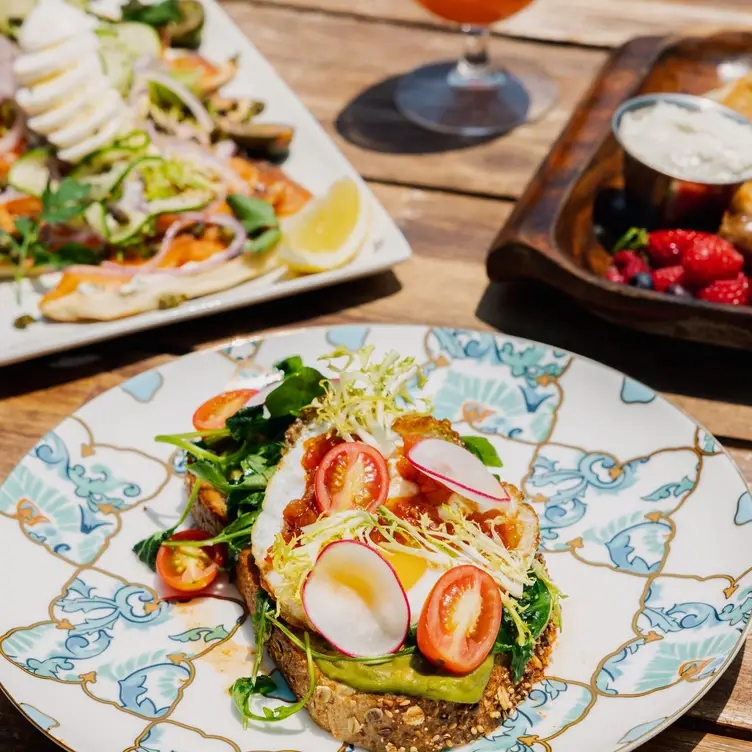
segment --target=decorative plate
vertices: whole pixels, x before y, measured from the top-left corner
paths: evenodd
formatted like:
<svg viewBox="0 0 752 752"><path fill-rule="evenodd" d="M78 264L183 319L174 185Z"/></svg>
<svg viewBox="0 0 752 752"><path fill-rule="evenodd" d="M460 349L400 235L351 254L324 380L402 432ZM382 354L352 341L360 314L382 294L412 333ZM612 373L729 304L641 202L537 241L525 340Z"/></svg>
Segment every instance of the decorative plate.
<svg viewBox="0 0 752 752"><path fill-rule="evenodd" d="M338 344L357 349L365 343L415 356L425 365L436 414L493 440L504 462L504 477L527 491L541 518L541 547L556 583L569 595L563 605L563 628L548 676L499 728L465 748L466 752L627 752L667 726L705 693L743 644L752 607L750 552L752 497L737 468L712 436L646 386L594 362L543 345L500 335L452 329L360 325L302 330L261 340L238 340L220 349L193 354L138 376L93 400L43 438L0 486L0 538L6 560L23 567L24 576L0 579L0 683L22 712L48 736L74 752L126 751L131 752L246 752L250 750L348 751L301 713L273 727L243 729L226 689L248 670L253 635L240 599L202 598L178 606L158 600L154 575L130 552L137 540L173 523L184 500L182 458L152 436L188 430L195 406L222 390L255 383L279 359L297 353L311 363ZM290 699L289 689L279 680L279 699Z"/></svg>
<svg viewBox="0 0 752 752"><path fill-rule="evenodd" d="M351 177L359 183L372 204L370 233L356 258L341 268L305 276L280 278L279 269L257 279L227 290L186 302L176 308L152 311L112 322L64 323L42 320L22 330L13 327L14 320L25 314L39 317L38 302L52 282L43 279L23 280L21 303L17 299L15 282L0 280L0 366L122 335L283 297L384 271L406 260L411 256L411 250L400 230L321 126L260 53L214 0L202 0L207 15L201 50L211 61L223 61L239 53L239 70L237 75L223 90L228 96L258 98L267 104L258 121L288 123L296 127L289 158L283 164L284 171L318 196L324 193L332 183L343 177ZM106 0L118 7L122 0Z"/></svg>

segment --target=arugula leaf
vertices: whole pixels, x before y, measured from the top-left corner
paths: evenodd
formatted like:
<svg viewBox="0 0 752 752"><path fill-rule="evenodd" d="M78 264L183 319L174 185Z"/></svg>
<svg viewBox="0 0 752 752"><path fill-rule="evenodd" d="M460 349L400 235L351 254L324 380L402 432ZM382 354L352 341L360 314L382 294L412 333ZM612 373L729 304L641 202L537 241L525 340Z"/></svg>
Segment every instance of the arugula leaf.
<svg viewBox="0 0 752 752"><path fill-rule="evenodd" d="M304 408L309 406L314 399L325 392L325 388L322 383L325 377L317 370L310 367L303 367L300 371L290 376L278 387L267 395L265 404L271 418L289 416L297 417Z"/></svg>
<svg viewBox="0 0 752 752"><path fill-rule="evenodd" d="M229 481L226 479L221 467L216 463L206 460L198 460L189 463L187 468L189 472L199 479L208 483L219 491L225 493L229 491Z"/></svg>
<svg viewBox="0 0 752 752"><path fill-rule="evenodd" d="M263 491L248 492L244 489L231 489L227 497L227 512L229 520L234 521L247 513L260 513L261 506L265 495Z"/></svg>
<svg viewBox="0 0 752 752"><path fill-rule="evenodd" d="M250 679L255 682L259 672L263 655L263 651L267 640L271 632L271 624L269 617L274 614L271 599L263 589L259 588L256 593L252 622L254 629L255 646L254 647L254 660L252 666L252 670Z"/></svg>
<svg viewBox="0 0 752 752"><path fill-rule="evenodd" d="M296 355L280 361L274 364L274 368L283 372L284 376L290 376L300 372L304 367L304 363L301 357Z"/></svg>
<svg viewBox="0 0 752 752"><path fill-rule="evenodd" d="M249 720L272 722L283 721L303 709L312 696L316 686L315 666L310 645L310 638L307 631L304 635L304 645L307 662L309 681L309 686L306 694L295 703L285 706L272 708L262 707L263 716L252 712L249 707L249 701L254 694L269 695L268 682L257 682L262 677L239 679L233 684L230 691L231 696L236 709L243 719L245 728Z"/></svg>
<svg viewBox="0 0 752 752"><path fill-rule="evenodd" d="M159 548L172 536L175 531L187 518L198 495L200 488L200 482L196 481L193 486L187 503L177 523L171 528L164 531L160 531L136 543L132 549L142 563L146 564L152 571L156 571L156 559Z"/></svg>
<svg viewBox="0 0 752 752"><path fill-rule="evenodd" d="M473 453L477 457L488 467L502 467L503 465L496 449L487 438L483 437L469 436L462 436L461 438L467 449Z"/></svg>
<svg viewBox="0 0 752 752"><path fill-rule="evenodd" d="M179 546L183 548L199 548L222 544L226 544L232 559L236 558L241 552L250 546L250 540L251 530L262 509L259 507L243 513L233 522L228 525L218 534L211 538L195 541L178 541L166 540L161 544L170 547Z"/></svg>
<svg viewBox="0 0 752 752"><path fill-rule="evenodd" d="M136 543L132 550L137 556L140 561L148 566L152 571L156 571L156 559L158 551L164 541L166 541L174 532L174 528L158 532Z"/></svg>
<svg viewBox="0 0 752 752"><path fill-rule="evenodd" d="M542 580L536 577L530 586L525 588L523 595L518 601L520 615L529 631L529 638L521 645L518 639L519 631L507 609L504 609L500 628L493 649L494 654L503 653L508 654L510 659L510 671L514 682L520 681L527 665L534 652L535 642L545 629L553 613L553 599L547 586Z"/></svg>
<svg viewBox="0 0 752 752"><path fill-rule="evenodd" d="M157 27L165 25L170 22L182 20L182 15L177 0L164 0L153 5L147 5L143 4L137 0L129 0L122 9L122 19L125 21L134 21Z"/></svg>
<svg viewBox="0 0 752 752"><path fill-rule="evenodd" d="M534 653L534 643L529 643L523 646L515 645L513 649L509 651L510 653L510 670L513 682L518 682L522 679L526 667Z"/></svg>
<svg viewBox="0 0 752 752"><path fill-rule="evenodd" d="M244 407L239 410L227 419L225 424L231 435L236 441L241 442L249 438L256 436L263 431L266 421L263 406L257 404L256 406Z"/></svg>

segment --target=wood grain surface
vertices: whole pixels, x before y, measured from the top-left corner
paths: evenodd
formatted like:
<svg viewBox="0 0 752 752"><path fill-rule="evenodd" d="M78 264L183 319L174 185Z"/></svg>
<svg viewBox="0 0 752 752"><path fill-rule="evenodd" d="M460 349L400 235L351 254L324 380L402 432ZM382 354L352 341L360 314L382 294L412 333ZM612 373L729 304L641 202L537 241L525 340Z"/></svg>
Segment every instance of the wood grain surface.
<svg viewBox="0 0 752 752"><path fill-rule="evenodd" d="M541 48L536 44L505 39L495 39L492 45L497 56L538 65L559 83L560 95L557 106L538 122L518 129L505 138L482 142L457 139L431 134L407 123L397 112L392 101L397 77L420 64L457 56L460 45L457 35L433 29L410 28L319 14L302 14L289 9L264 7L235 0L224 4L230 14L314 114L365 178L407 185L434 187L489 196L518 197L606 56L605 52L552 46Z"/></svg>
<svg viewBox="0 0 752 752"><path fill-rule="evenodd" d="M422 323L498 330L547 342L598 359L654 386L721 438L746 477L752 481L752 354L640 335L605 323L563 296L537 284L489 284L483 262L497 232L607 55L605 50L634 34L675 32L690 24L752 25L752 6L735 0L543 0L501 25L492 49L499 58L536 63L556 78L562 92L558 105L539 122L487 143L463 143L435 137L413 128L398 116L391 102L396 75L435 59L456 57L462 40L410 0L230 0L224 6L323 124L371 185L412 243L416 256L392 272L283 300L86 348L72 353L5 368L0 373L0 480L4 477L39 437L86 401L139 372L232 337L316 323L359 321ZM738 752L752 748L752 648L748 645L706 697L679 722L643 747L646 752ZM5 752L51 752L58 747L41 736L0 693L0 748Z"/></svg>

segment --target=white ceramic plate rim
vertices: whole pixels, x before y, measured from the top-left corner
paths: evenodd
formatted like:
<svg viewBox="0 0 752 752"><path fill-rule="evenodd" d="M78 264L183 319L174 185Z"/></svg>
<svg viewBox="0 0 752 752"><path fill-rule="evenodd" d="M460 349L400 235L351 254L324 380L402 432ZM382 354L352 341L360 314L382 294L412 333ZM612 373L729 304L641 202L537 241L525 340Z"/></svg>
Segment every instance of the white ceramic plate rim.
<svg viewBox="0 0 752 752"><path fill-rule="evenodd" d="M378 322L349 322L339 324L282 328L268 333L260 332L256 334L233 338L205 349L184 355L165 365L170 366L186 359L204 353L219 352L230 346L240 346L247 343L292 338L310 333L330 332L341 327L356 326L371 330L424 330L428 332L434 328L430 325L402 324ZM659 724L635 741L619 747L619 752L629 752L640 747L655 736L665 730L705 696L721 677L737 656L749 635L752 628L752 618L740 633L735 645L719 668L689 700ZM623 372L573 351L552 346L538 341L492 331L484 331L462 328L463 332L502 336L524 344L553 349L621 377L627 377ZM17 701L0 682L0 689L22 715L49 739L70 752L89 752L81 749L75 750L53 736L22 712ZM667 404L688 421L711 437L715 438L699 421L661 395L656 393L657 398ZM716 439L719 450L748 490L752 488L729 453ZM116 386L86 403L103 398L109 393L120 387ZM71 415L76 415L80 408Z"/></svg>
<svg viewBox="0 0 752 752"><path fill-rule="evenodd" d="M314 151L323 156L328 174L325 181L327 185L344 176L355 179L372 205L370 233L359 255L345 266L326 272L276 281L280 271L276 270L263 277L224 291L189 301L174 309L152 311L110 322L85 322L70 324L41 321L20 332L13 328L14 319L23 314L39 315L35 305L39 295L34 293L32 283L27 281L24 286L26 302L17 307L15 301L15 283L11 280L0 280L0 332L0 366L9 364L133 333L297 294L384 271L409 259L413 253L405 237L366 184L323 128L216 0L202 0L206 8L209 28L205 43L208 48L219 47L218 39L228 37L230 47L240 50L242 67L237 80L228 85L252 97L260 83L245 80L244 75L251 71L263 80L263 88L274 88L273 96L261 96L271 113L260 118L274 120L274 108L280 106L293 116L286 119L297 128L289 159L281 167L317 195L326 187L313 169L308 155ZM210 54L211 58L222 59L221 54Z"/></svg>

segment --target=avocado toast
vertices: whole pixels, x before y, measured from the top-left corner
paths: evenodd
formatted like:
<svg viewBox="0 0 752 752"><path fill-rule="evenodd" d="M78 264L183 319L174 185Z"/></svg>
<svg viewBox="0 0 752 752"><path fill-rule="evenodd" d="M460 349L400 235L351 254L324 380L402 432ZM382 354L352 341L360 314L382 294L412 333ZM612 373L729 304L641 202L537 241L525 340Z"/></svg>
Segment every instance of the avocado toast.
<svg viewBox="0 0 752 752"><path fill-rule="evenodd" d="M340 740L374 752L441 751L491 732L527 696L548 665L559 622L558 594L538 553L538 518L519 490L490 473L501 464L492 443L478 437L461 437L448 421L432 418L429 405L412 398L421 376L411 360L390 354L374 364L371 351L337 351L327 360L334 378L326 379L294 358L278 365L285 380L264 395L221 395L212 412L215 428L203 428L207 411L193 418L203 437L195 444L182 437L160 437L190 452L186 478L194 521L201 531L189 543L168 531L135 547L144 562L158 547L157 559L172 557L172 575L179 574L191 592L195 580L206 587L204 574L224 562L210 553L225 544L237 586L252 612L257 646L264 646L299 701L292 706L264 707L267 677L260 672L261 651L257 651L249 677L233 684L231 695L243 719L261 723L279 721L305 706L314 721ZM181 573L179 558L186 553L194 557ZM203 566L195 567L195 551L202 551Z"/></svg>

